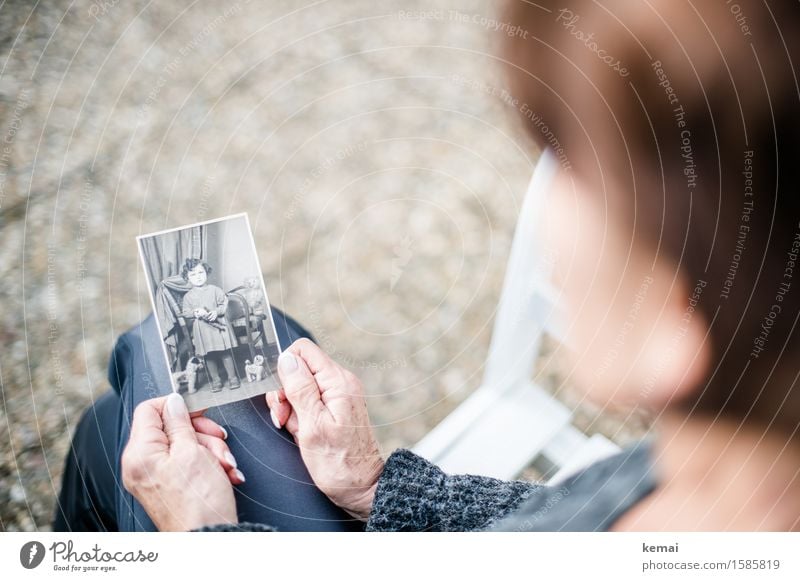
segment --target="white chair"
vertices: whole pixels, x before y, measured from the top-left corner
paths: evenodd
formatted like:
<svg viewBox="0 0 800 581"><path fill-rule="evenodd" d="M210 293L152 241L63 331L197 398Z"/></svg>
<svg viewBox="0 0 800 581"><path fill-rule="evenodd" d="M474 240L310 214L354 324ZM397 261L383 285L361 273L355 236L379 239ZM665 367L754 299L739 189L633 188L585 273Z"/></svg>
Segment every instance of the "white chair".
<svg viewBox="0 0 800 581"><path fill-rule="evenodd" d="M515 232L496 318L482 385L414 447L414 451L449 472L479 474L504 479L513 479L535 459L541 456L559 470L549 482L557 483L576 471L597 460L615 453L619 448L599 433L589 438L571 424L572 414L569 409L532 381L534 365L539 353L542 336L547 333L563 342L563 333L559 323L557 295L549 284L550 266L540 250L536 248L536 212L544 207L546 193L557 168L557 162L551 151L545 151L538 162L523 202Z"/></svg>

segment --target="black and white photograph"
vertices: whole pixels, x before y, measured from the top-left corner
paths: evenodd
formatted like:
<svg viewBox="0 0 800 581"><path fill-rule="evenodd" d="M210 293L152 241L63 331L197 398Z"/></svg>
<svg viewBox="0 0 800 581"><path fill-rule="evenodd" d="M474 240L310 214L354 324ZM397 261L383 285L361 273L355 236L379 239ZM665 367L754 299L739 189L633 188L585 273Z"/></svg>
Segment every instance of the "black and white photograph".
<svg viewBox="0 0 800 581"><path fill-rule="evenodd" d="M247 214L231 216L141 236L137 240L174 392L181 394L191 412L252 397L278 388L276 365L280 351Z"/></svg>
<svg viewBox="0 0 800 581"><path fill-rule="evenodd" d="M800 581L800 25L800 0L191 0L0 0L0 580L113 572L108 581L151 579L337 579L518 578Z"/></svg>

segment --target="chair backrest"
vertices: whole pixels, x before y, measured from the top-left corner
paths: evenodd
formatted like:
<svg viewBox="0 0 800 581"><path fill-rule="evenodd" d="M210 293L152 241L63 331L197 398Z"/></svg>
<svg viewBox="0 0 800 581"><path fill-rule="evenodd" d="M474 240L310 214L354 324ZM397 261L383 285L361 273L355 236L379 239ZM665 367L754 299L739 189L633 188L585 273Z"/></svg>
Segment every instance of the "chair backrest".
<svg viewBox="0 0 800 581"><path fill-rule="evenodd" d="M249 318L250 316L249 307L244 297L234 292L229 292L227 295L228 301L226 311L226 317L229 323L235 326L244 326L249 328Z"/></svg>
<svg viewBox="0 0 800 581"><path fill-rule="evenodd" d="M546 149L537 164L520 210L494 326L482 384L475 392L414 447L414 451L436 463L449 472L469 472L506 479L515 477L536 458L543 456L554 466L565 468L557 476L561 478L593 461L613 453L619 448L602 436L588 437L572 425L572 411L532 381L534 366L539 353L542 338L545 332L564 342L558 295L550 285L551 263L546 253L537 243L537 216L545 206L547 192L557 169L557 159Z"/></svg>
<svg viewBox="0 0 800 581"><path fill-rule="evenodd" d="M522 202L508 261L502 291L497 310L482 385L494 389L502 390L530 381L544 331L560 336L557 295L550 285L551 264L537 242L537 217L546 203L546 195L557 169L557 161L551 151L545 150L540 157Z"/></svg>

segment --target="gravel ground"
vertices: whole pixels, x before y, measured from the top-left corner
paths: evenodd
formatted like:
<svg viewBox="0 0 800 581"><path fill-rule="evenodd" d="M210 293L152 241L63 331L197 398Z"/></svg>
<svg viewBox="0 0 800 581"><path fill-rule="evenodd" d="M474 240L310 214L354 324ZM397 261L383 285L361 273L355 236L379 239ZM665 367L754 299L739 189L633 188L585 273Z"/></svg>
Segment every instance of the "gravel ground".
<svg viewBox="0 0 800 581"><path fill-rule="evenodd" d="M53 2L5 2L0 10L0 266L2 297L0 372L0 530L48 530L64 455L81 410L109 388L104 372L114 338L148 314L150 306L134 243L135 235L241 211L249 212L271 301L306 324L330 353L361 376L369 393L371 414L385 451L416 442L478 386L515 219L537 153L522 135L512 107L501 98L502 72L491 55L501 37L483 18L498 17L497 6L484 2L377 2L373 0L159 3L112 0ZM599 414L576 403L586 428L620 437L619 421L601 426ZM540 366L540 375L559 386L557 365L550 356ZM559 395L569 402L569 390L556 387Z"/></svg>

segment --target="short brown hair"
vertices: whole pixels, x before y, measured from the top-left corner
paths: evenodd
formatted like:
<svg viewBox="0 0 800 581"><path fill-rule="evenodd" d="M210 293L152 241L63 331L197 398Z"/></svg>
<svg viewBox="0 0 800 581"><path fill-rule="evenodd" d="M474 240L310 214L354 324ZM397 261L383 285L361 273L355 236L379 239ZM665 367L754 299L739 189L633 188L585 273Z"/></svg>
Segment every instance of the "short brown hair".
<svg viewBox="0 0 800 581"><path fill-rule="evenodd" d="M698 307L709 325L713 362L701 392L682 404L695 412L714 414L721 412L796 428L800 422L800 392L795 388L800 370L800 342L795 331L800 308L800 230L800 147L800 114L795 63L800 63L797 35L800 7L797 2L758 3L745 0L692 3L681 0L575 0L564 5L548 0L531 3L513 0L506 17L528 33L507 39L503 55L509 65L512 93L533 113L524 116L534 138L543 145L558 145L575 173L604 190L611 211L623 213L638 239L674 260L692 284L706 282Z"/></svg>

